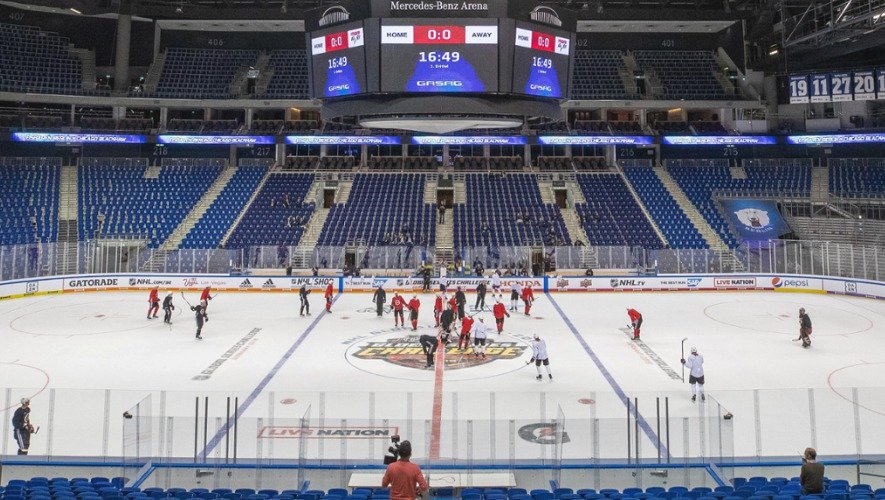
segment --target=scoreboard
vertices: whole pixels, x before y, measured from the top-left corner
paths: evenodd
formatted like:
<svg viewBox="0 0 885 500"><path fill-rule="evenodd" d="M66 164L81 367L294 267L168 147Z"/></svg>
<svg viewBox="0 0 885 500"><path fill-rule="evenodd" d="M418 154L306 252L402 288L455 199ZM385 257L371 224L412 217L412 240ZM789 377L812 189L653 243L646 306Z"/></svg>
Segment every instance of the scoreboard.
<svg viewBox="0 0 885 500"><path fill-rule="evenodd" d="M381 19L380 56L381 92L403 93L466 93L497 92L499 88L498 75L498 51L499 29L497 19L467 19L448 18L428 20L408 19Z"/></svg>
<svg viewBox="0 0 885 500"><path fill-rule="evenodd" d="M323 30L312 32L310 37L313 96L321 98L347 96L367 91L365 44L365 36L362 22L358 21Z"/></svg>
<svg viewBox="0 0 885 500"><path fill-rule="evenodd" d="M544 97L561 98L568 96L571 53L573 45L570 35L566 32L543 26L535 26L529 23L517 22L515 32L514 42L515 46L513 60L513 92Z"/></svg>
<svg viewBox="0 0 885 500"><path fill-rule="evenodd" d="M876 70L846 71L805 75L790 75L788 81L789 104L855 101L885 99L885 67Z"/></svg>

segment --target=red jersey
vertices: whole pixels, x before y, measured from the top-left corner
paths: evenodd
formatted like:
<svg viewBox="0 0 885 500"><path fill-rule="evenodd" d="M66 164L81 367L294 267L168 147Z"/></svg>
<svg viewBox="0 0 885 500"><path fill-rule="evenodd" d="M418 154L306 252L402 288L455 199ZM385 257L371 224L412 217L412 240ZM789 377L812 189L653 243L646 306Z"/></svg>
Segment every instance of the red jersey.
<svg viewBox="0 0 885 500"><path fill-rule="evenodd" d="M149 294L149 300L147 300L151 303L155 302L159 302L158 294L158 290L156 289L151 289L151 290Z"/></svg>
<svg viewBox="0 0 885 500"><path fill-rule="evenodd" d="M435 298L434 311L442 311L443 309L443 301L442 297L438 296Z"/></svg>
<svg viewBox="0 0 885 500"><path fill-rule="evenodd" d="M461 335L468 333L471 329L473 325L475 320L469 316L465 316L461 323Z"/></svg>
<svg viewBox="0 0 885 500"><path fill-rule="evenodd" d="M392 308L396 311L402 311L405 305L405 303L404 299L400 296L394 296L391 303Z"/></svg>
<svg viewBox="0 0 885 500"><path fill-rule="evenodd" d="M200 300L209 300L210 296L210 287L205 287L207 288L204 288L200 296Z"/></svg>
<svg viewBox="0 0 885 500"><path fill-rule="evenodd" d="M639 320L641 316L639 312L634 309L628 309L627 313L630 318L631 322L634 322Z"/></svg>
<svg viewBox="0 0 885 500"><path fill-rule="evenodd" d="M453 296L450 300L449 298L449 303L451 306L452 310L458 311L457 310L457 303L455 297Z"/></svg>
<svg viewBox="0 0 885 500"><path fill-rule="evenodd" d="M527 302L532 300L533 302L534 298L533 292L530 286L527 286L523 288L522 293L522 300Z"/></svg>
<svg viewBox="0 0 885 500"><path fill-rule="evenodd" d="M414 298L409 301L407 306L409 310L414 311L418 311L420 307L420 303L419 299L415 298Z"/></svg>
<svg viewBox="0 0 885 500"><path fill-rule="evenodd" d="M494 305L492 310L493 314L496 319L501 319L505 317L506 313L504 304L499 302Z"/></svg>
<svg viewBox="0 0 885 500"><path fill-rule="evenodd" d="M324 298L328 299L332 298L333 294L333 287L331 283L329 283L326 288Z"/></svg>

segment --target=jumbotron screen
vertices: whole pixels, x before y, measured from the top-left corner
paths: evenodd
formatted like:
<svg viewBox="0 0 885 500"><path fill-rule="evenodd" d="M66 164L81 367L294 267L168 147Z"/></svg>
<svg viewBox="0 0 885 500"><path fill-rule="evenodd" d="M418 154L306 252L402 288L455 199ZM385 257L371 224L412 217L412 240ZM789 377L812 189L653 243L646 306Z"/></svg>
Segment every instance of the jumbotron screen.
<svg viewBox="0 0 885 500"><path fill-rule="evenodd" d="M558 98L568 98L569 67L572 45L569 33L551 28L522 22L516 22L513 73L513 92L543 97Z"/></svg>
<svg viewBox="0 0 885 500"><path fill-rule="evenodd" d="M381 92L399 92L422 93L497 92L499 88L498 75L498 54L499 28L497 19L381 19Z"/></svg>
<svg viewBox="0 0 885 500"><path fill-rule="evenodd" d="M345 96L366 92L367 88L364 28L362 22L358 21L311 33L311 46L313 98L325 98Z"/></svg>

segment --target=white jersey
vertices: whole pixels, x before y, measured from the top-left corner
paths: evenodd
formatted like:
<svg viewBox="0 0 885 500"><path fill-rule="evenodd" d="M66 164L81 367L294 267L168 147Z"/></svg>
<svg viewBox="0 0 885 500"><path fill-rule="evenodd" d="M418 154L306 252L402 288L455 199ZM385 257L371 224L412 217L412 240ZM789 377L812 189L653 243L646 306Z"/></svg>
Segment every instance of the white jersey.
<svg viewBox="0 0 885 500"><path fill-rule="evenodd" d="M491 279L492 287L497 288L501 287L501 280L500 276L496 273L492 275Z"/></svg>
<svg viewBox="0 0 885 500"><path fill-rule="evenodd" d="M685 361L685 366L690 369L690 375L696 378L704 377L704 371L703 367L704 359L702 355L698 354L696 355L689 355Z"/></svg>
<svg viewBox="0 0 885 500"><path fill-rule="evenodd" d="M444 276L440 277L438 282L440 286L446 287L448 284L448 278Z"/></svg>
<svg viewBox="0 0 885 500"><path fill-rule="evenodd" d="M522 289L522 288L519 282L514 282L511 288L511 292L514 293L514 291L517 295L521 295Z"/></svg>
<svg viewBox="0 0 885 500"><path fill-rule="evenodd" d="M477 321L472 327L471 330L471 335L476 339L483 339L487 338L488 327L482 322Z"/></svg>
<svg viewBox="0 0 885 500"><path fill-rule="evenodd" d="M548 355L547 351L546 342L542 339L537 339L532 341L532 355L533 359L538 360L543 360L548 359Z"/></svg>

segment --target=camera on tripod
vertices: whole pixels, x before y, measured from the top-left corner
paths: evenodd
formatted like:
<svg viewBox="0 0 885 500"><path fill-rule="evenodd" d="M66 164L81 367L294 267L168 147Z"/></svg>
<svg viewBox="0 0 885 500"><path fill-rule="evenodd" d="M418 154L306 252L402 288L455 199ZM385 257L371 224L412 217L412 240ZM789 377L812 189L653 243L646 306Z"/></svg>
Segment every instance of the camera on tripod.
<svg viewBox="0 0 885 500"><path fill-rule="evenodd" d="M384 466L395 462L399 459L400 453L400 436L395 434L391 436L391 446L389 446L385 454L384 459Z"/></svg>

